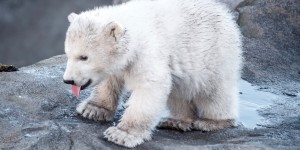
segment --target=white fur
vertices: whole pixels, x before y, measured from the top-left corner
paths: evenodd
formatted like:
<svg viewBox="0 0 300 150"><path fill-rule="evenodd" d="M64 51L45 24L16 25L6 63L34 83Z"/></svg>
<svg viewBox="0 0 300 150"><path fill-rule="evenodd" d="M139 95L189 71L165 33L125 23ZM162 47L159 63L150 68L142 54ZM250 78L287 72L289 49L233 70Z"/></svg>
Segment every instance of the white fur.
<svg viewBox="0 0 300 150"><path fill-rule="evenodd" d="M133 1L117 6L101 8L96 8L71 17L71 23L67 33L65 48L68 59L67 68L64 76L64 80L74 80L77 85L84 85L89 79L93 80L91 87L96 87L95 91L88 100L79 105L77 111L90 119L105 115L99 108L105 109L105 113L111 114L115 112L118 95L123 85L133 91L127 103L127 107L118 126L109 128L104 134L109 141L128 147L134 147L151 138L151 132L159 122L162 111L168 107L170 111L170 120L162 122L161 126L169 126L184 130L188 129L211 130L224 128L230 125L223 120L235 120L238 116L238 83L242 59L240 33L237 26L234 22L232 16L223 5L211 0L160 0L154 1L147 0L143 1ZM82 61L78 59L81 55L88 56L88 61ZM110 116L105 120L112 120ZM184 121L185 127L182 127Z"/></svg>

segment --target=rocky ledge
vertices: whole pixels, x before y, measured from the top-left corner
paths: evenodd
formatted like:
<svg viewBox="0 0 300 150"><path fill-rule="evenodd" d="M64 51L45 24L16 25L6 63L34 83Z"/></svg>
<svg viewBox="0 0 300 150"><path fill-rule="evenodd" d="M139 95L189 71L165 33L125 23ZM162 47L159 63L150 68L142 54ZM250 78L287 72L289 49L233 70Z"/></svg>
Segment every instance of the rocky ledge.
<svg viewBox="0 0 300 150"><path fill-rule="evenodd" d="M152 140L141 145L136 149L281 149L299 149L300 145L300 83L300 47L300 24L299 20L300 7L299 0L288 0L284 1L274 0L246 0L238 5L235 9L239 14L238 21L244 36L245 65L242 78L259 86L259 90L275 94L278 96L264 107L260 107L257 111L262 119L262 122L257 122L255 127L247 127L242 120L237 127L213 132L194 131L185 133L172 130L156 130ZM69 86L63 84L62 77L65 67L66 59L63 54L20 69L15 72L0 72L0 149L7 149L124 149L106 141L103 137L103 132L110 126L117 123L118 114L115 122L97 122L86 120L75 113L75 108L78 103L89 95L89 91L84 92L79 100L72 95ZM241 90L241 95L245 94Z"/></svg>

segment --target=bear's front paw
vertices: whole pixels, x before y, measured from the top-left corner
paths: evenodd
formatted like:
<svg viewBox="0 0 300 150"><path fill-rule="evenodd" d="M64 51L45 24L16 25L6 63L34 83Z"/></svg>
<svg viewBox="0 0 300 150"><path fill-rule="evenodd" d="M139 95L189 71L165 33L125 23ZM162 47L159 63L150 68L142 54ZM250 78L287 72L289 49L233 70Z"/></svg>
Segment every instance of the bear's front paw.
<svg viewBox="0 0 300 150"><path fill-rule="evenodd" d="M83 101L78 105L76 109L77 113L81 114L82 116L86 118L95 120L96 121L112 121L114 117L114 112L107 109L98 105L92 101Z"/></svg>
<svg viewBox="0 0 300 150"><path fill-rule="evenodd" d="M117 127L109 127L104 133L105 138L107 138L107 140L112 142L118 145L124 146L130 148L132 148L143 143L144 141L152 139L151 138L151 131L137 132L139 131L129 131L120 129Z"/></svg>

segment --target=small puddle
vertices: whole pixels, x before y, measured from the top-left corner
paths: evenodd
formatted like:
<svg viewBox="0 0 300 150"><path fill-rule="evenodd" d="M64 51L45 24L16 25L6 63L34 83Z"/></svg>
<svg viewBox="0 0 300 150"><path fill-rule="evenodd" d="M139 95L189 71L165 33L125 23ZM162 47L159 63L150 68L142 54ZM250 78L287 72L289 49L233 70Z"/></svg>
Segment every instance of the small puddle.
<svg viewBox="0 0 300 150"><path fill-rule="evenodd" d="M278 99L279 96L275 94L269 92L265 92L257 89L259 89L260 88L256 86L252 86L248 81L242 80L240 82L240 93L241 91L240 98L240 111L239 109L240 114L238 122L241 122L245 127L250 128L254 128L259 126L257 124L265 123L267 121L263 117L259 115L257 110L263 108L270 106L273 102L273 100Z"/></svg>

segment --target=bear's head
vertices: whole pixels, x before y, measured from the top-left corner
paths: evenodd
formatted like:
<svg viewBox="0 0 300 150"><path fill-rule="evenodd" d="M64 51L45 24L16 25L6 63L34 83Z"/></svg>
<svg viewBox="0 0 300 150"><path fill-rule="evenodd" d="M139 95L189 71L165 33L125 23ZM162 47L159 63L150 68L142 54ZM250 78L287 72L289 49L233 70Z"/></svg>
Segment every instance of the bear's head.
<svg viewBox="0 0 300 150"><path fill-rule="evenodd" d="M65 47L65 52L68 59L66 69L63 78L65 83L75 85L83 89L87 87L92 87L100 83L104 79L110 75L115 74L119 71L126 67L128 60L126 56L128 54L127 45L128 41L126 37L126 31L124 27L119 23L102 19L96 16L89 15L84 13L79 14L71 13L68 18L70 25L66 34Z"/></svg>

